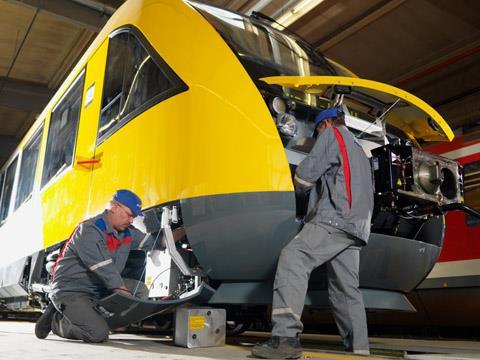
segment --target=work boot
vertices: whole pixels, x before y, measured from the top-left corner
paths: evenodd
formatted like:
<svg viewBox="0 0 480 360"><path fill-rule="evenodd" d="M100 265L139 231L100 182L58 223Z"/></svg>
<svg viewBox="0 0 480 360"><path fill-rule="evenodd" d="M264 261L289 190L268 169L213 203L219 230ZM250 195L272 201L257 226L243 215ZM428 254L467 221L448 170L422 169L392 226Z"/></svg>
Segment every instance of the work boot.
<svg viewBox="0 0 480 360"><path fill-rule="evenodd" d="M254 357L267 359L299 359L302 355L302 348L299 339L296 337L286 337L272 336L272 338L265 342L261 344L255 346L252 351L252 354Z"/></svg>
<svg viewBox="0 0 480 360"><path fill-rule="evenodd" d="M35 334L37 338L41 339L45 339L48 335L50 333L51 329L52 320L53 316L57 311L52 302L50 302L44 312L37 321L35 327Z"/></svg>

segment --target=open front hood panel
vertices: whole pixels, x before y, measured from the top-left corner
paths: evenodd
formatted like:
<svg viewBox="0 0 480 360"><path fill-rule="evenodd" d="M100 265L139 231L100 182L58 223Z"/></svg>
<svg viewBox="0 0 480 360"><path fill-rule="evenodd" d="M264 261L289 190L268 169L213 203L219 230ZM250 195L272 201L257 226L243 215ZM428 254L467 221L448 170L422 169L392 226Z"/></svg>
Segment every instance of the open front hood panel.
<svg viewBox="0 0 480 360"><path fill-rule="evenodd" d="M371 104L382 107L386 110L398 100L398 102L386 116L386 122L402 131L412 140L437 141L451 141L454 137L452 130L438 112L419 98L405 91L383 83L358 78L334 76L276 76L259 79L271 85L278 85L318 96L326 96L332 93L334 86L351 87L351 93L344 96L349 108L367 109L371 108Z"/></svg>

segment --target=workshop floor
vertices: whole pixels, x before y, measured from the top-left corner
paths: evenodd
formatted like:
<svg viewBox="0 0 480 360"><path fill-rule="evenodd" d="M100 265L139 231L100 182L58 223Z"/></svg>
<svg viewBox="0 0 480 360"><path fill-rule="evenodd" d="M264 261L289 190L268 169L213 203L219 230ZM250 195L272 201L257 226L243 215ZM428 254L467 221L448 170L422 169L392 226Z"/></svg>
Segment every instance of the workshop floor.
<svg viewBox="0 0 480 360"><path fill-rule="evenodd" d="M81 342L62 339L52 334L44 340L37 339L34 335L34 323L21 321L0 321L0 338L1 360L31 359L40 360L113 359L117 360L138 359L167 359L171 360L184 359L249 359L251 347L257 342L266 339L269 335L265 333L249 332L241 336L228 338L226 346L215 348L204 348L188 349L175 346L171 337L152 333L134 334L116 333L111 335L109 342L102 344L88 344ZM371 338L372 355L370 358L380 359L384 358L435 359L480 359L480 342L468 341L449 341ZM332 359L364 359L367 357L345 354L342 350L338 336L324 335L307 335L302 335L302 343L305 349L304 358Z"/></svg>

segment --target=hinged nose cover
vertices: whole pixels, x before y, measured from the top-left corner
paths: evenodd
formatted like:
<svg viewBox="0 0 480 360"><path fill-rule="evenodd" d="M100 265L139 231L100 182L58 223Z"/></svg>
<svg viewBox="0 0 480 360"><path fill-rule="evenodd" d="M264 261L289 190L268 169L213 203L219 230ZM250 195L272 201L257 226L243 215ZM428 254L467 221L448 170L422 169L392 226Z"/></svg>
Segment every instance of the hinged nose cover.
<svg viewBox="0 0 480 360"><path fill-rule="evenodd" d="M358 104L359 109L367 105L366 99L372 100L379 104L384 104L386 109L400 99L399 103L386 114L386 122L402 131L412 139L428 141L451 141L454 137L453 132L439 113L424 101L413 95L401 89L379 82L357 78L336 76L276 76L259 79L269 84L273 84L315 95L322 96L329 91L335 91L334 87L339 87L343 89L349 88L350 93L344 95L349 101L349 107Z"/></svg>

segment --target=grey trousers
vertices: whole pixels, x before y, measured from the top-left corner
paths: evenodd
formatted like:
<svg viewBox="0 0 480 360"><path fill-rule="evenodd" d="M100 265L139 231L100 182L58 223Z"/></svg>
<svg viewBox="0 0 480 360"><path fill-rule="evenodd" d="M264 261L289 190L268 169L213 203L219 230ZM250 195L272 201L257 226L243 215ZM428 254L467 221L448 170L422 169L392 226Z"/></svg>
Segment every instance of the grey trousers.
<svg viewBox="0 0 480 360"><path fill-rule="evenodd" d="M337 326L347 351L362 353L368 353L369 349L367 324L365 310L362 295L359 289L359 247L355 246L355 240L351 239L345 232L326 225L318 225L307 223L301 231L282 251L279 260L274 285L272 312L272 336L281 336L294 337L304 329L301 320L310 274L315 268L327 262L329 299L333 310Z"/></svg>
<svg viewBox="0 0 480 360"><path fill-rule="evenodd" d="M87 293L63 291L52 296L52 300L58 312L54 314L52 321L52 332L63 338L81 340L92 343L97 343L107 341L109 334L109 328L105 319L96 308L97 303L95 298L91 295ZM124 279L125 286L133 293L136 289L135 295L143 298L148 297L148 289L145 284L132 279Z"/></svg>

